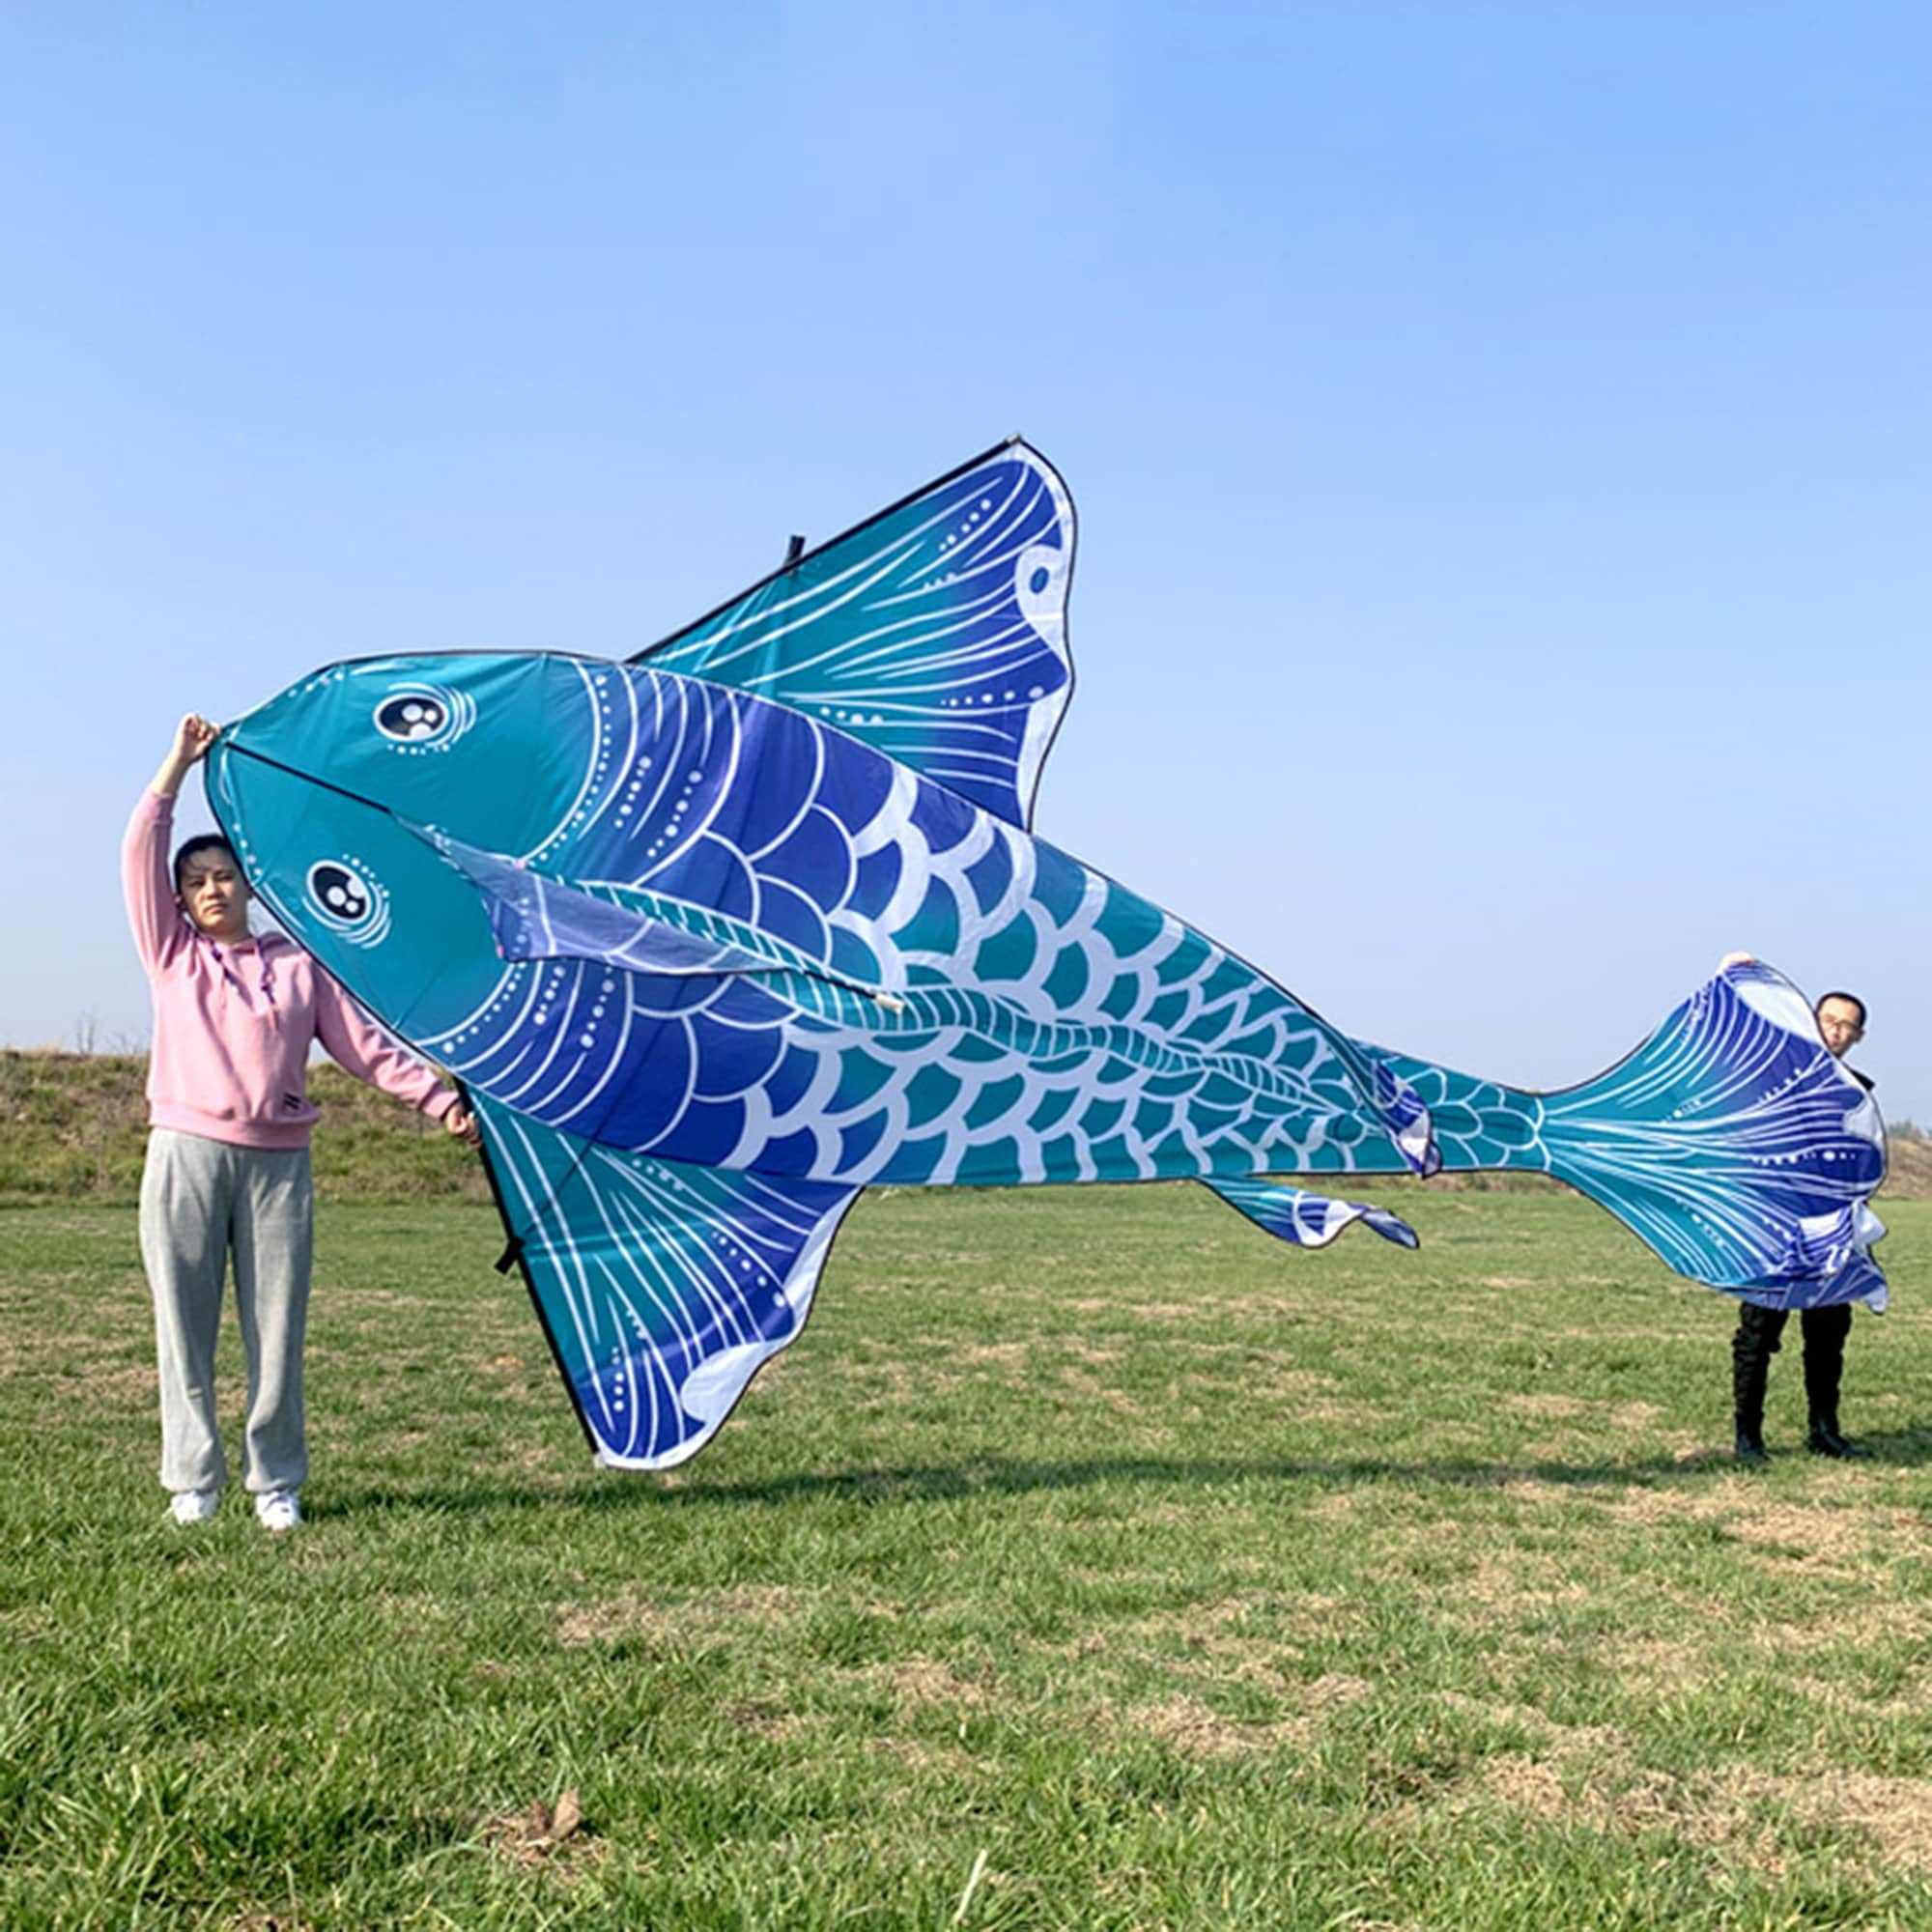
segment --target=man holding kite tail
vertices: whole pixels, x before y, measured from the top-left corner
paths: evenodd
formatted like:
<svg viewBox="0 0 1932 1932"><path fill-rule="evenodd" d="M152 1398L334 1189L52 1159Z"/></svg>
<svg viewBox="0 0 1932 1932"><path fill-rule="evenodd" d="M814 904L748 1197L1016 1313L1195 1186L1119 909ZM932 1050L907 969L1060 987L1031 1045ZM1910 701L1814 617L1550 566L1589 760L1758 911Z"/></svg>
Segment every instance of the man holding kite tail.
<svg viewBox="0 0 1932 1932"><path fill-rule="evenodd" d="M184 780L219 735L208 721L189 714L129 821L122 854L125 895L136 944L154 994L154 1034L148 1088L151 1132L141 1189L140 1238L155 1301L163 1444L160 1475L178 1523L213 1517L227 1474L213 1400L213 1364L225 1273L231 1253L247 1367L246 1482L265 1528L286 1530L300 1522L298 1493L306 1474L301 1361L311 1265L313 1205L308 1142L317 1112L305 1094L306 1060L316 1039L351 1073L417 1107L473 1144L477 1132L468 1112L429 1068L394 1047L299 947L275 932L254 937L248 926L249 891L225 838L192 838L169 860L174 802Z"/></svg>
<svg viewBox="0 0 1932 1932"><path fill-rule="evenodd" d="M1838 1406L1845 1348L1853 1316L1850 1302L1803 1309L1801 1320L1808 1416L1807 1450L1836 1460L1867 1460L1872 1451L1839 1433ZM1763 1435L1763 1418L1771 1357L1778 1351L1789 1316L1788 1308L1761 1306L1746 1300L1732 1342L1736 1457L1745 1463L1761 1463L1769 1459ZM1840 1061L1863 1037L1866 1016L1863 1000L1853 994L1835 990L1821 997L1813 1012L1827 1051ZM1869 1093L1874 1081L1854 1067L1845 1069ZM1753 964L1749 954L1732 953L1720 965Z"/></svg>

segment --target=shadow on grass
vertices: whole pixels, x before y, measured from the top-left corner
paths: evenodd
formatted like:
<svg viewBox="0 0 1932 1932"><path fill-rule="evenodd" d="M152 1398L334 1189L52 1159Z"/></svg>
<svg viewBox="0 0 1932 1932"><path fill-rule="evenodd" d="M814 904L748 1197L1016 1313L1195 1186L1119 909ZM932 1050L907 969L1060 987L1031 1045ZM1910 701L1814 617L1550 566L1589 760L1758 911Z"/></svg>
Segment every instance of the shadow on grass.
<svg viewBox="0 0 1932 1932"><path fill-rule="evenodd" d="M570 1491L484 1480L471 1484L376 1485L331 1497L312 1517L345 1516L392 1508L467 1512L546 1505L596 1511L692 1506L769 1505L816 1500L877 1503L948 1501L1121 1485L1209 1489L1257 1483L1331 1488L1387 1483L1438 1485L1454 1489L1501 1489L1529 1482L1604 1493L1694 1484L1730 1473L1768 1474L1742 1468L1728 1450L1714 1448L1683 1458L1665 1455L1608 1463L1438 1461L1171 1458L1122 1456L1074 1460L1036 1460L984 1456L943 1464L875 1465L737 1481L612 1477L594 1488ZM1932 1428L1861 1435L1878 1461L1863 1467L1921 1466L1932 1463ZM1795 1447L1773 1462L1825 1469L1832 1465Z"/></svg>

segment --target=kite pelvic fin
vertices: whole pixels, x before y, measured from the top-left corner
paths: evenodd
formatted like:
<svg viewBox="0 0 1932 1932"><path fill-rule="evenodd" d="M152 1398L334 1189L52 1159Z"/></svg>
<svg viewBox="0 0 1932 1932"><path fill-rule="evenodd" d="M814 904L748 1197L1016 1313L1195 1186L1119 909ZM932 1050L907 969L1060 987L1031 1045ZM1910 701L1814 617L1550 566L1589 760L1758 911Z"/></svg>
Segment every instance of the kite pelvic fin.
<svg viewBox="0 0 1932 1932"><path fill-rule="evenodd" d="M1038 453L1014 438L815 550L789 554L781 568L729 603L632 659L786 705L867 744L1014 825L1028 825L1040 768L1072 689L1065 614L1076 536L1072 504L1065 483Z"/></svg>
<svg viewBox="0 0 1932 1932"><path fill-rule="evenodd" d="M1394 1213L1372 1206L1321 1197L1264 1177L1208 1179L1203 1183L1223 1201L1267 1234L1294 1245L1315 1248L1324 1247L1357 1220L1385 1239L1411 1250L1421 1245L1414 1230Z"/></svg>
<svg viewBox="0 0 1932 1932"><path fill-rule="evenodd" d="M696 1454L721 1426L759 1367L795 1339L807 1320L825 1257L842 1216L859 1188L684 1165L612 1149L552 1128L472 1091L491 1177L510 1243L596 1459L609 1467L668 1469Z"/></svg>

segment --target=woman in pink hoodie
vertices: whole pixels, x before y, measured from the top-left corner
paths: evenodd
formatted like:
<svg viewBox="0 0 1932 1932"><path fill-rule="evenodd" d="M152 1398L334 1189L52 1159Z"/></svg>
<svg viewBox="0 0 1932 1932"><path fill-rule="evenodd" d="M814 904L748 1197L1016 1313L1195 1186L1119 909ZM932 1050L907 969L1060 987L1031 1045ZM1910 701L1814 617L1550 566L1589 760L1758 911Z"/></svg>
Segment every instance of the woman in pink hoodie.
<svg viewBox="0 0 1932 1932"><path fill-rule="evenodd" d="M308 1145L317 1111L306 1096L305 1071L313 1040L350 1072L416 1107L473 1144L477 1131L468 1113L429 1068L397 1050L299 947L279 934L251 935L246 915L250 895L231 849L218 838L192 838L169 859L174 802L185 775L215 742L216 727L190 714L132 815L123 847L124 883L130 923L154 993L154 1036L148 1087L151 1133L141 1190L140 1239L156 1308L163 1441L161 1474L177 1522L212 1518L227 1476L212 1386L223 1285L231 1254L248 1374L245 1483L264 1526L279 1531L301 1521L298 1493L307 1472L302 1396L302 1347L310 1281L313 1208Z"/></svg>

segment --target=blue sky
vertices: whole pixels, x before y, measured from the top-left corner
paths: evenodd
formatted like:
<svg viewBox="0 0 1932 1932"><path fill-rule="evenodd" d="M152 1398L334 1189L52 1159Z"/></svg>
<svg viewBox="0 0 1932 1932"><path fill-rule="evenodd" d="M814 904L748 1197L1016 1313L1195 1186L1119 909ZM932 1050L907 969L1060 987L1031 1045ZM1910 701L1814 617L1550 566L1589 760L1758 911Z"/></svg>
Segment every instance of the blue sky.
<svg viewBox="0 0 1932 1932"><path fill-rule="evenodd" d="M1071 623L1080 688L1042 784L1037 829L1240 950L1351 1032L1504 1079L1564 1085L1615 1059L1735 945L1872 1003L1866 1065L1891 1113L1932 1118L1925 831L1932 486L1929 14L1876 6L502 7L22 6L0 17L0 693L12 741L3 784L26 889L0 959L0 1040L143 1038L147 1001L116 895L119 829L184 708L230 717L337 656L474 645L631 653L771 567L792 530L821 538L1016 428L1068 477L1083 522Z"/></svg>

